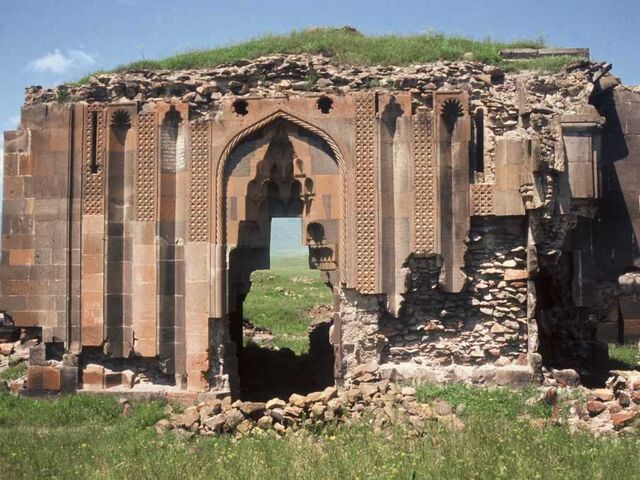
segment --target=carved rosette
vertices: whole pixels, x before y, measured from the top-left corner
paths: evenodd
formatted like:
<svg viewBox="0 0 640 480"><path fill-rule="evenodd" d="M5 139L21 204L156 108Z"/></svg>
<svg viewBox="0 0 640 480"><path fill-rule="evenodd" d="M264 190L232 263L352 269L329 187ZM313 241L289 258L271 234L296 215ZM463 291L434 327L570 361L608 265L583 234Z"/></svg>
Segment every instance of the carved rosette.
<svg viewBox="0 0 640 480"><path fill-rule="evenodd" d="M156 116L155 112L146 112L140 114L138 118L137 169L136 186L137 214L137 221L153 221L155 218L156 188L155 169L156 145L156 134L157 130L156 125Z"/></svg>
<svg viewBox="0 0 640 480"><path fill-rule="evenodd" d="M377 293L377 267L378 263L377 252L377 225L376 218L378 209L376 192L377 178L375 165L376 157L376 136L375 93L367 92L356 97L355 148L356 198L356 260L357 264L356 273L356 288L362 293Z"/></svg>
<svg viewBox="0 0 640 480"><path fill-rule="evenodd" d="M209 213L208 204L210 175L209 156L209 126L208 122L196 122L191 125L190 134L191 153L190 162L190 176L189 197L190 201L189 210L189 240L193 242L204 242L209 240Z"/></svg>
<svg viewBox="0 0 640 480"><path fill-rule="evenodd" d="M87 215L98 215L103 214L104 208L103 204L104 176L105 122L105 104L88 104L85 113L84 132L83 137L84 141L83 150L84 150L83 183L83 212Z"/></svg>
<svg viewBox="0 0 640 480"><path fill-rule="evenodd" d="M414 185L414 230L415 252L420 255L429 255L437 253L437 234L436 227L438 223L436 208L437 191L435 159L433 149L433 138L432 115L425 113L419 113L414 117L413 126Z"/></svg>

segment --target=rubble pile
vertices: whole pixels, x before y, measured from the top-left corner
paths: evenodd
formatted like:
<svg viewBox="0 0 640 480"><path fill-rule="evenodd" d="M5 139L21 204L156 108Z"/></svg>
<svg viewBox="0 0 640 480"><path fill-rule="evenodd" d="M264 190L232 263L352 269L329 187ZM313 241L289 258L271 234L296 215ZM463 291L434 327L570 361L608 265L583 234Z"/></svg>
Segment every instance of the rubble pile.
<svg viewBox="0 0 640 480"><path fill-rule="evenodd" d="M637 431L637 421L640 416L640 371L629 371L613 370L611 376L607 381L605 387L584 391L584 399L571 402L568 424L572 432L585 431L591 432L597 435L628 434Z"/></svg>
<svg viewBox="0 0 640 480"><path fill-rule="evenodd" d="M29 361L31 348L42 345L38 339L32 337L26 329L21 330L8 325L0 325L0 372L13 367L18 367L17 371L16 378L0 379L0 390L6 389L13 393L18 393L26 386L26 366ZM19 368L24 365L25 369L23 374L21 374Z"/></svg>
<svg viewBox="0 0 640 480"><path fill-rule="evenodd" d="M407 386L403 387L386 381L368 382L340 390L334 386L306 395L292 394L287 401L275 398L265 402L239 401L232 402L231 397L207 400L195 406L187 407L183 413L170 415L168 419L162 419L155 426L157 432L162 433L169 430L187 431L203 435L226 434L245 435L255 430L272 431L282 434L302 428L321 428L330 424L347 424L361 420L370 420L377 430L396 424L406 425L412 432L419 434L427 421L437 421L456 429L463 428L463 424L448 403L439 400L429 404L417 402L415 389Z"/></svg>

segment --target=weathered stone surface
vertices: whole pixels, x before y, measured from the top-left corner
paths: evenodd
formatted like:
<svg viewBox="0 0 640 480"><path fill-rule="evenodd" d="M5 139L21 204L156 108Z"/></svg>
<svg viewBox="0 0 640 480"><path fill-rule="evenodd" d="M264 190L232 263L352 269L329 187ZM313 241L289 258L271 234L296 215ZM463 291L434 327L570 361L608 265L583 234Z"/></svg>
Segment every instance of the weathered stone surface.
<svg viewBox="0 0 640 480"><path fill-rule="evenodd" d="M299 407L303 407L307 405L307 399L305 396L297 394L296 395L295 393L290 396L289 401L292 405Z"/></svg>
<svg viewBox="0 0 640 480"><path fill-rule="evenodd" d="M278 408L282 409L286 406L286 402L285 401L278 398L274 398L266 402L265 407L270 410L272 410Z"/></svg>
<svg viewBox="0 0 640 480"><path fill-rule="evenodd" d="M236 428L244 419L243 415L239 410L234 408L229 410L224 413L224 418L226 423L230 429Z"/></svg>
<svg viewBox="0 0 640 480"><path fill-rule="evenodd" d="M606 63L585 61L553 74L513 73L472 60L397 67L340 65L326 55L274 55L200 70L100 73L84 85L27 89L19 129L5 134L1 304L26 335L14 347L0 346L0 352L45 368L47 345L67 344L93 350L98 366L123 363L114 373L81 364L81 385L87 390L134 388L141 383L173 383L192 392L239 392L237 336L229 327L239 322L252 271L268 267L270 221L275 217L302 218L302 243L310 249L310 265L322 271L336 290L331 330L337 382L358 386L358 395L368 401L385 390L371 386L381 378L514 385L543 380L542 365L595 368L606 359L606 348L594 336L599 322L615 317L613 310L635 296L635 279L617 275L632 268L638 234L636 213L640 92L620 86ZM291 398L291 406L307 411L318 402L336 399L336 390ZM508 57L568 54L569 50L537 49L504 53ZM42 344L28 344L28 326L42 329ZM554 380L557 385L575 385L572 375L557 373Z"/></svg>
<svg viewBox="0 0 640 480"><path fill-rule="evenodd" d="M182 415L179 415L176 419L177 423L181 426L188 428L190 428L195 424L200 421L200 414L198 408L194 406L185 409Z"/></svg>
<svg viewBox="0 0 640 480"><path fill-rule="evenodd" d="M555 370L551 371L554 378L561 386L570 386L572 387L580 385L580 376L575 370L571 369Z"/></svg>
<svg viewBox="0 0 640 480"><path fill-rule="evenodd" d="M603 401L608 401L613 400L614 396L614 394L611 390L603 388L600 388L592 390L592 393L596 399Z"/></svg>
<svg viewBox="0 0 640 480"><path fill-rule="evenodd" d="M239 408L242 413L254 419L257 419L262 416L266 408L266 404L262 402L243 402Z"/></svg>
<svg viewBox="0 0 640 480"><path fill-rule="evenodd" d="M416 392L415 388L411 387L402 387L401 394L405 396L415 396Z"/></svg>
<svg viewBox="0 0 640 480"><path fill-rule="evenodd" d="M598 415L603 412L606 408L606 405L602 402L598 400L592 399L594 400L588 400L586 406L588 413L593 416Z"/></svg>
<svg viewBox="0 0 640 480"><path fill-rule="evenodd" d="M432 404L433 411L439 416L447 416L452 414L453 412L451 405L445 401L441 400L435 400Z"/></svg>
<svg viewBox="0 0 640 480"><path fill-rule="evenodd" d="M155 430L157 434L162 434L171 429L171 422L167 419L160 419L155 425Z"/></svg>
<svg viewBox="0 0 640 480"><path fill-rule="evenodd" d="M206 419L203 423L207 428L214 432L221 433L223 429L226 424L226 418L224 414L218 414L213 416Z"/></svg>
<svg viewBox="0 0 640 480"><path fill-rule="evenodd" d="M614 428L616 429L620 429L630 424L637 416L637 412L633 411L627 411L623 412L616 413L611 416Z"/></svg>
<svg viewBox="0 0 640 480"><path fill-rule="evenodd" d="M257 426L263 430L267 430L272 427L273 423L273 418L270 416L264 416L260 418L259 418L257 422Z"/></svg>

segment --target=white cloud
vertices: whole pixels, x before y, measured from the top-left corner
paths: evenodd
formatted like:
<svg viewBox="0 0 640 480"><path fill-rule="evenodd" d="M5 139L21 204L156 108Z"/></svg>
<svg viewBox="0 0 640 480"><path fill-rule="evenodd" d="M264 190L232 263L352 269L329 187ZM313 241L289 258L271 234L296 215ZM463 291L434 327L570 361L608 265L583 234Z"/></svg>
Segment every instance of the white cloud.
<svg viewBox="0 0 640 480"><path fill-rule="evenodd" d="M64 52L56 48L54 51L47 54L32 61L28 65L28 69L38 72L48 72L58 74L64 74L76 69L80 69L95 64L95 58L90 54L84 51L77 49L70 49Z"/></svg>

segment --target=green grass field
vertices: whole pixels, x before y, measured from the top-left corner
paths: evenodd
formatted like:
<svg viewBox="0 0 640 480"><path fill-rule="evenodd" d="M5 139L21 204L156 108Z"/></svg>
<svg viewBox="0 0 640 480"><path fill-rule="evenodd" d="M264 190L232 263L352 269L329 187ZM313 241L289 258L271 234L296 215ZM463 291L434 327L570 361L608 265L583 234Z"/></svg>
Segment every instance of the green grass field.
<svg viewBox="0 0 640 480"><path fill-rule="evenodd" d="M397 35L367 36L341 28L316 28L279 35L266 35L236 44L210 49L193 50L158 60L143 59L117 67L115 71L146 69L183 69L210 68L221 64L273 54L330 53L337 63L357 65L406 65L414 63L425 63L440 60L460 60L469 52L474 60L503 66L510 71L529 69L541 71L556 71L576 59L572 57L550 57L511 63L505 62L499 56L500 49L529 47L540 48L545 46L542 39L505 42L490 39L476 40L459 36L450 36L439 33L427 33L403 36ZM91 74L75 83L87 83Z"/></svg>
<svg viewBox="0 0 640 480"><path fill-rule="evenodd" d="M164 405L158 402L134 403L131 416L125 417L115 399L89 396L72 396L51 400L21 399L0 393L0 478L117 479L335 479L533 479L640 478L636 459L640 453L640 436L618 439L598 439L588 435L571 436L564 427L534 427L527 417L544 417L549 413L545 408L532 409L524 404L532 392L491 391L455 386L424 386L417 389L419 400L446 399L458 407L465 426L461 431L450 430L435 421L420 438L410 437L399 427L377 433L366 424L349 427L329 428L320 434L302 433L281 439L269 434L247 437L237 440L227 437L196 437L189 439L170 433L158 437L151 427L163 414Z"/></svg>
<svg viewBox="0 0 640 480"><path fill-rule="evenodd" d="M417 392L418 401L446 400L453 406L465 425L461 431L451 430L436 422L430 423L424 435L415 438L397 426L379 433L366 423L350 427L332 425L319 433L301 431L281 439L269 432L237 439L227 437L185 437L170 432L158 437L153 428L154 423L165 416L166 404L161 402L134 402L131 416L124 416L115 398L85 395L58 397L54 399L24 399L0 392L0 477L14 480L40 478L73 479L308 479L540 479L578 479L639 478L640 434L618 439L600 439L584 434L572 437L565 426L539 426L552 413L549 406L526 402L537 392L532 388L515 391L504 389L484 389L459 385L418 385ZM320 281L319 272L308 271L302 258L274 260L272 271L254 272L254 283L245 308L248 317L257 324L272 329L278 343L300 341L301 349L309 319L303 313L314 305L331 301L329 289ZM613 347L610 351L615 360L629 362L636 357L633 346ZM21 373L12 370L8 377ZM294 281L302 277L312 280Z"/></svg>
<svg viewBox="0 0 640 480"><path fill-rule="evenodd" d="M617 368L638 369L639 367L638 363L639 355L637 342L627 343L623 345L612 343L609 344L609 357L612 364Z"/></svg>
<svg viewBox="0 0 640 480"><path fill-rule="evenodd" d="M0 381L4 379L4 381L17 379L25 375L26 375L27 365L25 361L16 365L12 365L0 371Z"/></svg>
<svg viewBox="0 0 640 480"><path fill-rule="evenodd" d="M309 347L307 329L312 319L308 311L318 305L331 305L331 290L321 280L319 271L309 270L307 257L284 256L272 258L271 270L257 271L253 273L251 290L244 303L244 317L255 325L271 330L274 336L274 346L287 347L298 353L306 352Z"/></svg>

